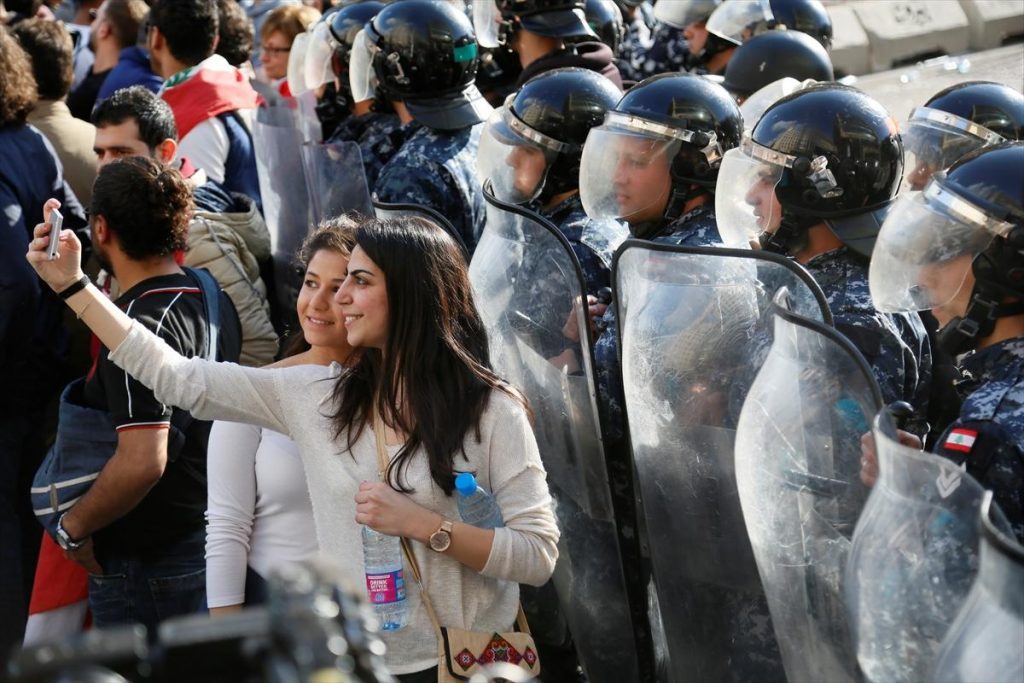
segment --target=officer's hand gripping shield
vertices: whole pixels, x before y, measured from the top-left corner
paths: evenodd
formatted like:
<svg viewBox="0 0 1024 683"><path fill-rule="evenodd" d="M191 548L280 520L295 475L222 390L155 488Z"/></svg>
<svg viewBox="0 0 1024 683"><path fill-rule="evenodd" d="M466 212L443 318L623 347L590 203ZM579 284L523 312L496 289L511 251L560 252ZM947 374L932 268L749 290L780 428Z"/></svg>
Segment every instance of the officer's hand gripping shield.
<svg viewBox="0 0 1024 683"><path fill-rule="evenodd" d="M524 392L533 410L535 436L545 465L561 533L558 562L552 580L558 603L536 606L547 619L530 621L535 637L554 632L558 623L566 624L573 638L579 659L590 681L597 683L637 680L637 658L597 412L583 277L572 248L555 226L528 210L499 201L486 186L487 222L469 268L476 303L486 326L491 346L491 362L496 372Z"/></svg>
<svg viewBox="0 0 1024 683"><path fill-rule="evenodd" d="M629 433L649 548L653 583L650 616L653 631L662 633L662 651L655 651L667 680L776 680L784 673L739 501L733 455L737 421L744 398L770 345L772 334L771 297L783 287L792 293L794 308L810 319L831 321L823 294L806 271L786 259L761 251L683 247L629 240L618 250L614 272L620 339L619 345Z"/></svg>
<svg viewBox="0 0 1024 683"><path fill-rule="evenodd" d="M859 681L844 600L843 576L854 528L869 491L860 481L860 438L882 404L881 392L865 359L847 339L829 327L791 311L788 293L780 290L774 305L774 342L744 402L736 435L736 476L744 518L771 615L789 683Z"/></svg>
<svg viewBox="0 0 1024 683"><path fill-rule="evenodd" d="M930 679L941 645L957 615L978 572L980 533L977 521L984 493L977 481L950 460L900 444L892 416L884 410L875 419L873 430L879 468L879 478L867 501L856 528L846 572L847 601L858 662L866 679L875 682L907 683ZM1002 513L993 506L991 521L1003 533L1009 534L1010 527Z"/></svg>

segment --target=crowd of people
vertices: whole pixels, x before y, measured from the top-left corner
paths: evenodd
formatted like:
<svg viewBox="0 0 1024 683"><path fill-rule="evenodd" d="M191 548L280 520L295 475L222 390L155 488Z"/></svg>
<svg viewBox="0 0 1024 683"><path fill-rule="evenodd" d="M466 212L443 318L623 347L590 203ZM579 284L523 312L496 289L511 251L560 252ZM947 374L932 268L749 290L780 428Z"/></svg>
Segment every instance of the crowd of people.
<svg viewBox="0 0 1024 683"><path fill-rule="evenodd" d="M820 0L342 0L0 0L0 375L6 390L0 424L0 655L95 627L140 623L152 632L166 619L208 611L214 617L263 603L274 572L320 555L335 561L353 585L363 584L362 527L409 540L418 582L405 578L412 612L406 627L384 634L387 668L403 682L439 680L436 624L497 634L510 629L522 604L538 645L543 681L655 680L678 644L659 631L657 573L650 582L652 547L681 539L649 537L651 507L633 453L646 439L636 414L620 244L685 253L769 252L801 276L821 303L821 316L866 363L884 405L901 407L899 442L946 458L991 492L1017 543L1024 543L1024 88L964 79L908 112L891 112L855 86L839 83L830 58L833 24ZM322 221L307 221L298 254L282 254L281 191L260 132L270 110L288 112L298 149L358 149L343 177L383 206L406 206L406 214L366 215L367 206L332 206ZM551 433L544 392L518 380L500 346L506 332L536 351L547 369L589 381L601 452L593 497L611 501L605 517L569 498ZM580 625L568 606L601 581L570 583L599 528L573 525L580 508L606 523L616 585L603 638L630 642L630 654L600 671L598 627ZM702 386L704 397L665 396L671 421L737 429L744 393ZM778 624L775 635L722 664L736 680L784 680L791 667ZM460 521L454 477L470 471L500 506L503 527L486 530ZM97 463L82 491L39 481L42 462L73 454ZM871 414L857 433L857 484L869 491L886 476L869 431ZM755 616L779 617L762 595L731 628L752 631ZM507 280L509 297L485 295L483 278ZM665 330L675 315L650 284L649 305L664 306ZM659 355L682 347L663 329ZM550 242L530 237L530 225L549 226ZM765 355L737 361L757 370ZM323 202L309 181L309 206Z"/></svg>

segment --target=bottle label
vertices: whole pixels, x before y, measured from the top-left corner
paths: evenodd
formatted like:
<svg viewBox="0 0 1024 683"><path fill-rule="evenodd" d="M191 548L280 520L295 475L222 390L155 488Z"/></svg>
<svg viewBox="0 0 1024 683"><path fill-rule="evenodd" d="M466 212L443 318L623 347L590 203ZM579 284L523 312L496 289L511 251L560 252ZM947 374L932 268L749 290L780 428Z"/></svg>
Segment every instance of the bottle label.
<svg viewBox="0 0 1024 683"><path fill-rule="evenodd" d="M366 574L367 591L372 604L379 604L392 603L405 599L404 575L402 569L398 569L392 572L384 573Z"/></svg>

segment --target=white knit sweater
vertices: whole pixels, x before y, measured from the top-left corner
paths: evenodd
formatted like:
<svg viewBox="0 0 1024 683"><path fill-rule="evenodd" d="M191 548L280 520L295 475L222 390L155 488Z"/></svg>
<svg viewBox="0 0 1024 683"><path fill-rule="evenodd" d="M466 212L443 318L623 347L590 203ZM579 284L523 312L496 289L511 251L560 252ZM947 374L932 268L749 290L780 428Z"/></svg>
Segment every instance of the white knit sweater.
<svg viewBox="0 0 1024 683"><path fill-rule="evenodd" d="M341 567L355 588L365 586L360 527L355 522L355 495L361 482L377 479L377 460L373 430L365 429L350 451L343 438L334 439L330 395L341 366L301 366L266 370L184 357L136 322L127 337L110 355L111 360L152 390L160 401L189 410L197 419L248 422L291 435L299 447L305 469L321 553ZM515 401L501 392L493 392L481 422L479 443L471 431L464 442L468 462L457 457L456 470L474 472L480 484L494 493L507 526L495 530L492 552L480 574L447 556L436 553L417 543L413 544L426 586L443 625L481 631L509 630L514 620L518 601L518 583L541 585L551 576L556 562L558 534L544 469L525 410ZM411 673L437 664L436 637L410 572L406 570L411 617L406 628L383 634L388 648L385 660L394 674ZM406 469L406 482L416 490L411 496L416 503L452 519L458 519L457 504L433 484L426 457L414 457Z"/></svg>

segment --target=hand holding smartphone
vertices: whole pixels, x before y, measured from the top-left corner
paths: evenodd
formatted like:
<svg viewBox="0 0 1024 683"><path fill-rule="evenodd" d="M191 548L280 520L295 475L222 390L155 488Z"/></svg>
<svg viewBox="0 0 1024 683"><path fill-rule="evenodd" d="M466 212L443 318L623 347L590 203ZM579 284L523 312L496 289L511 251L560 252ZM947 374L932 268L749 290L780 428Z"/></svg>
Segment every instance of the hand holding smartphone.
<svg viewBox="0 0 1024 683"><path fill-rule="evenodd" d="M52 209L50 217L51 230L50 231L50 241L48 247L48 260L55 260L58 252L59 238L62 228L63 218L62 214L56 209Z"/></svg>

